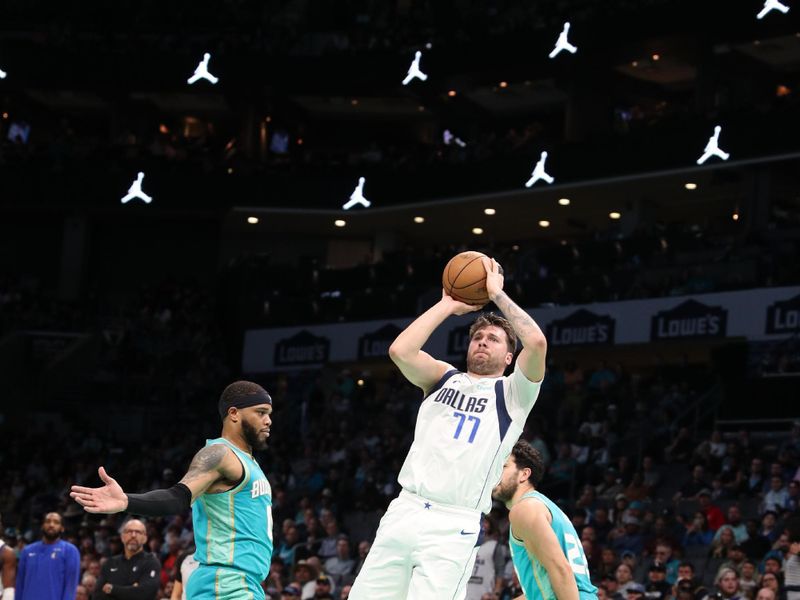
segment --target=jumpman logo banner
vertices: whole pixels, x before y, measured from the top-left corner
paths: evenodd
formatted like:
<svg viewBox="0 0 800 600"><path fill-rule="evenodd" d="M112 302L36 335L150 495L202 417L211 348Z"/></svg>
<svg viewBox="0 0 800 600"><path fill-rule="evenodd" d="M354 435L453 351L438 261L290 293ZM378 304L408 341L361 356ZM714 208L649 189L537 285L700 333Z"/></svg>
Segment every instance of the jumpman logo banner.
<svg viewBox="0 0 800 600"><path fill-rule="evenodd" d="M126 195L121 199L121 203L126 204L130 201L137 198L148 204L152 202L153 198L142 191L142 184L144 176L144 172L139 172L136 179L130 187Z"/></svg>
<svg viewBox="0 0 800 600"><path fill-rule="evenodd" d="M555 47L549 55L549 58L553 59L561 52L565 50L572 54L577 53L577 47L571 44L568 39L569 30L571 26L570 22L565 22L563 28L563 29L558 38Z"/></svg>
<svg viewBox="0 0 800 600"><path fill-rule="evenodd" d="M554 182L554 178L549 175L545 170L545 164L548 154L546 151L542 151L539 161L536 164L529 180L525 183L525 187L530 187L540 180L544 180L547 184L551 184Z"/></svg>
<svg viewBox="0 0 800 600"><path fill-rule="evenodd" d="M789 7L782 3L778 0L765 0L764 5L762 9L757 15L757 19L762 19L769 13L774 10L776 10L784 14L789 12Z"/></svg>
<svg viewBox="0 0 800 600"><path fill-rule="evenodd" d="M700 165L707 161L711 157L715 156L725 161L729 159L730 154L720 149L718 144L721 131L721 126L715 126L713 135L709 139L702 156L697 160L697 164Z"/></svg>
<svg viewBox="0 0 800 600"><path fill-rule="evenodd" d="M343 205L343 210L348 210L357 204L363 205L367 209L372 203L363 196L363 189L365 181L365 177L360 177L357 185L350 197L348 202Z"/></svg>
<svg viewBox="0 0 800 600"><path fill-rule="evenodd" d="M210 53L205 53L202 60L195 69L194 74L186 82L191 85L201 79L205 79L211 83L214 84L218 83L219 79L211 74L208 70L208 64L211 56Z"/></svg>
<svg viewBox="0 0 800 600"><path fill-rule="evenodd" d="M422 81L427 81L427 75L421 71L420 66L421 55L421 51L416 51L415 56L408 70L407 75L403 81L403 85L408 85L414 78L418 78Z"/></svg>

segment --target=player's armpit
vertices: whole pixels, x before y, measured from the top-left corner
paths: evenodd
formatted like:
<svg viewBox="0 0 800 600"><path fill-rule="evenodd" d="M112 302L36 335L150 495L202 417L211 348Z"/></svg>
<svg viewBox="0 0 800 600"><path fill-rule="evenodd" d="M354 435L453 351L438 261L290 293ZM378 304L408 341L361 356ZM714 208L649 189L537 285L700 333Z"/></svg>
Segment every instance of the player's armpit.
<svg viewBox="0 0 800 600"><path fill-rule="evenodd" d="M404 354L390 348L390 357L400 370L406 379L414 385L422 389L427 394L439 381L450 368L448 364L433 358L430 354L421 350L411 353Z"/></svg>
<svg viewBox="0 0 800 600"><path fill-rule="evenodd" d="M517 504L512 509L509 515L512 529L517 537L523 540L526 549L530 555L538 560L546 569L556 596L557 600L579 600L579 593L575 577L548 518L549 512L545 505L535 500L528 500Z"/></svg>
<svg viewBox="0 0 800 600"><path fill-rule="evenodd" d="M231 450L222 444L212 444L201 449L194 457L187 472L180 482L189 488L192 493L192 500L194 500L205 492L216 482L222 479L230 481L238 481L242 477L243 466Z"/></svg>

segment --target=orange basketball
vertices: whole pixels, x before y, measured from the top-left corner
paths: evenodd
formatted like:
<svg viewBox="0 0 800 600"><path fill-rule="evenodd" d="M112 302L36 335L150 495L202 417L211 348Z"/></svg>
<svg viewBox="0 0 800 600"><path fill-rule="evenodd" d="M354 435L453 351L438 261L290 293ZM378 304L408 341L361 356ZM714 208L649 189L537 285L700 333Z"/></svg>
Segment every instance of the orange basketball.
<svg viewBox="0 0 800 600"><path fill-rule="evenodd" d="M457 300L468 304L482 306L488 303L489 299L486 288L486 272L481 259L487 256L479 252L471 251L465 251L453 257L447 264L444 269L442 278L443 288L448 295Z"/></svg>

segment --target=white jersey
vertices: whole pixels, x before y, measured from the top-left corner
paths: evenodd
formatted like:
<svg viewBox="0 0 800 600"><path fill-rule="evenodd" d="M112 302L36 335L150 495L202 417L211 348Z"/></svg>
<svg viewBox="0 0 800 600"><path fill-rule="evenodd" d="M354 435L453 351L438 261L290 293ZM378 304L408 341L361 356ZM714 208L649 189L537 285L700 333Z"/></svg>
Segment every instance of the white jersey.
<svg viewBox="0 0 800 600"><path fill-rule="evenodd" d="M433 501L488 513L491 508L491 492L501 477L503 465L522 432L526 419L538 396L541 383L530 382L517 367L509 377L485 378L474 378L451 367L434 387L422 403L418 413L413 442L397 479L403 489Z"/></svg>

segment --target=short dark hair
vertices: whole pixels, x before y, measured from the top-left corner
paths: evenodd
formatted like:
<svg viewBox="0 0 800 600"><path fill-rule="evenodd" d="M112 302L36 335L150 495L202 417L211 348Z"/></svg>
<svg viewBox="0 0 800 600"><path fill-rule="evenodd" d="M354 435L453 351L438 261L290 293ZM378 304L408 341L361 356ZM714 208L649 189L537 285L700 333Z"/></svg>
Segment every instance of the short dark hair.
<svg viewBox="0 0 800 600"><path fill-rule="evenodd" d="M502 329L506 334L508 351L512 353L516 353L517 343L517 337L509 321L503 317L493 312L488 312L478 316L472 324L469 330L469 339L471 340L477 331L489 326L496 326Z"/></svg>
<svg viewBox="0 0 800 600"><path fill-rule="evenodd" d="M684 561L679 564L679 568L682 567L686 567L690 568L694 573L695 569L694 564L688 561Z"/></svg>
<svg viewBox="0 0 800 600"><path fill-rule="evenodd" d="M531 474L529 480L532 485L537 486L542 479L544 472L544 462L540 453L525 440L519 440L514 446L511 453L513 455L516 466L520 469L527 468L531 470Z"/></svg>

